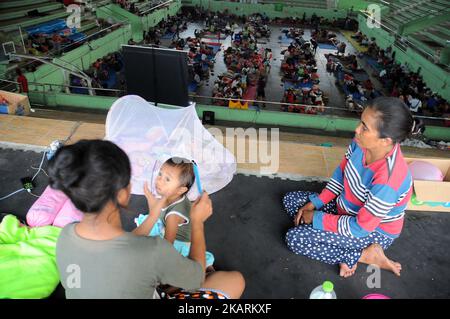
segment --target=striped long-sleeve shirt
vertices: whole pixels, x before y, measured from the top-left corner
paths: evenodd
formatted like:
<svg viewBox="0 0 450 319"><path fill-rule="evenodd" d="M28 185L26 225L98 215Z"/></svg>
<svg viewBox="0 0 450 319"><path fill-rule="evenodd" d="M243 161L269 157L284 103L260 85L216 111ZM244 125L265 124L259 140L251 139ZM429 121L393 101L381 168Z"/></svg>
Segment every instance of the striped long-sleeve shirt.
<svg viewBox="0 0 450 319"><path fill-rule="evenodd" d="M402 154L399 144L396 144L386 157L367 165L365 163L365 151L353 141L349 147L341 163L334 172L332 177L320 195L313 195L309 198L316 208L313 220L313 228L334 232L349 237L365 237L375 230L391 238L395 238L400 235L404 220L404 212L412 192L412 177ZM321 207L336 198L338 215L326 214L319 211Z"/></svg>

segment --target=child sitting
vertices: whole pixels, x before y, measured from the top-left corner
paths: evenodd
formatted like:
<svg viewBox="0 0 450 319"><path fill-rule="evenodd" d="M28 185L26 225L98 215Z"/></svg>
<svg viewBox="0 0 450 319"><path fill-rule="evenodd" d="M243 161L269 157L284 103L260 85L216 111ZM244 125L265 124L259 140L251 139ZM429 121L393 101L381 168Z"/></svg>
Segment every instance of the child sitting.
<svg viewBox="0 0 450 319"><path fill-rule="evenodd" d="M193 185L195 178L192 162L182 158L178 158L174 157L169 159L162 165L155 184L156 191L162 197L158 199L153 195L146 184L144 190L149 206L159 211L159 218L154 222L147 223L149 227L144 227L142 231L142 235L159 236L164 238L174 245L175 249L182 255L186 257L190 255L191 229L190 216L191 204L186 195L192 185ZM207 271L213 269L214 256L210 253L206 251L206 263ZM138 226L144 223L148 216L140 214L134 221Z"/></svg>

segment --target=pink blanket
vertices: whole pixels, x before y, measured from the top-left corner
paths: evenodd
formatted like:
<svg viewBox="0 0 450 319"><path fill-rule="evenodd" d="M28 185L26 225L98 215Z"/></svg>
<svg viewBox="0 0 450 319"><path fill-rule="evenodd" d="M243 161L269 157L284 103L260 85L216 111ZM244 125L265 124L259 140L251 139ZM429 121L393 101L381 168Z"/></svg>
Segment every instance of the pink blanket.
<svg viewBox="0 0 450 319"><path fill-rule="evenodd" d="M47 187L37 201L31 207L26 216L28 225L32 227L37 227L51 225L61 228L70 223L83 220L83 213L76 208L68 197L63 192L53 189L49 185Z"/></svg>

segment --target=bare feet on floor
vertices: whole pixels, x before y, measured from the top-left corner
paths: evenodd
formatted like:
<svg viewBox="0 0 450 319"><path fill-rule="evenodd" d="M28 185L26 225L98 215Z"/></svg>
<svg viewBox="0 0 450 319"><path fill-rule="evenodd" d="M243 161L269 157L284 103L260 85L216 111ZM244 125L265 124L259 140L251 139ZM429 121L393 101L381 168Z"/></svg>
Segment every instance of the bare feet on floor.
<svg viewBox="0 0 450 319"><path fill-rule="evenodd" d="M346 278L347 278L353 275L355 272L357 268L357 264L356 264L351 268L346 264L345 263L341 263L340 266L340 276Z"/></svg>
<svg viewBox="0 0 450 319"><path fill-rule="evenodd" d="M364 249L359 262L367 264L373 264L378 266L383 269L391 271L399 277L402 267L400 263L388 259L384 253L383 249L380 245L375 243Z"/></svg>

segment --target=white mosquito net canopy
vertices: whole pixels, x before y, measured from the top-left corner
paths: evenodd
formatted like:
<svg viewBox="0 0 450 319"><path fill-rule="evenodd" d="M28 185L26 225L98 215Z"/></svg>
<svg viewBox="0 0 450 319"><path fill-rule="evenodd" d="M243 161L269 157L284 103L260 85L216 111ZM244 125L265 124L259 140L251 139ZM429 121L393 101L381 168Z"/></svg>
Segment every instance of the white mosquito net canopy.
<svg viewBox="0 0 450 319"><path fill-rule="evenodd" d="M129 157L132 168L132 194L143 195L144 182L148 181L151 191L156 195L155 186L156 178L163 163L171 157L180 157L195 161L198 167L201 185L203 189L209 193L217 192L224 187L231 181L236 170L236 158L204 128L196 113L195 103L187 107L170 109L160 108L136 95L127 95L115 101L108 113L106 121L106 139L115 143L125 151ZM195 200L199 194L195 183L188 193L188 199Z"/></svg>

